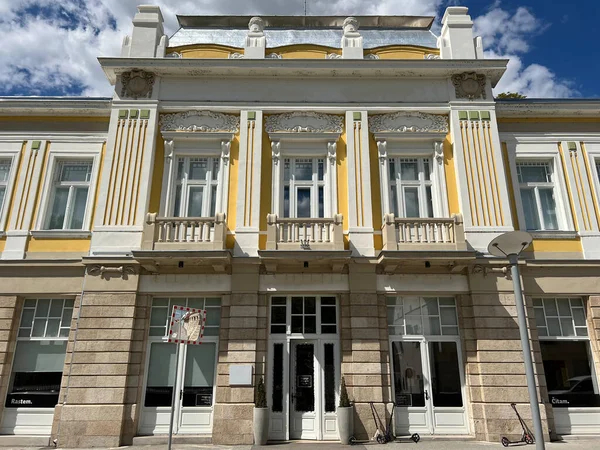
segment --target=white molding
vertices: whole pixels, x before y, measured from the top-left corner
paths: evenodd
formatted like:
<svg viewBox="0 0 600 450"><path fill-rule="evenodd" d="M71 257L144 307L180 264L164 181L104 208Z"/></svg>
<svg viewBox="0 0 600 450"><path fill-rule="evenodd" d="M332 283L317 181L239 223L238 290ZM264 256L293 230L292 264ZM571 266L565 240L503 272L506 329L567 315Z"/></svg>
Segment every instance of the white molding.
<svg viewBox="0 0 600 450"><path fill-rule="evenodd" d="M162 115L159 122L160 130L164 135L165 132L172 131L198 133L216 133L220 132L235 133L239 132L240 122L240 116L236 115L204 110L189 110L184 112Z"/></svg>
<svg viewBox="0 0 600 450"><path fill-rule="evenodd" d="M391 133L401 135L441 133L445 136L449 132L448 115L437 115L419 112L407 111L399 111L394 113L370 115L368 122L370 131L374 133Z"/></svg>
<svg viewBox="0 0 600 450"><path fill-rule="evenodd" d="M269 134L276 133L293 133L297 134L314 133L332 133L341 134L343 131L343 119L341 116L312 111L294 111L288 113L268 115L265 121L265 129Z"/></svg>
<svg viewBox="0 0 600 450"><path fill-rule="evenodd" d="M21 151L23 147L23 141L7 142L0 142L0 159L11 159L11 165L4 196L3 203L0 207L0 231L4 231L6 228L6 222L10 208L12 199L16 189L15 182L16 177L21 158Z"/></svg>
<svg viewBox="0 0 600 450"><path fill-rule="evenodd" d="M35 238L41 238L64 239L70 239L87 238L91 237L91 231L65 230L31 230L29 234Z"/></svg>
<svg viewBox="0 0 600 450"><path fill-rule="evenodd" d="M87 132L74 132L70 131L62 133L54 132L50 134L43 132L32 132L28 131L28 132L15 135L14 132L0 132L0 140L3 142L18 142L22 143L25 140L37 140L50 141L53 143L87 143L91 144L96 143L102 143L106 142L107 138L106 134L92 135Z"/></svg>
<svg viewBox="0 0 600 450"><path fill-rule="evenodd" d="M90 230L91 226L93 207L96 201L96 195L99 171L100 171L102 146L96 143L96 148L90 145L89 147L68 143L53 143L50 147L48 163L42 182L42 188L40 201L40 205L34 230L44 230L46 218L52 195L52 181L57 165L57 161L68 160L92 160L92 172L88 190L88 196L83 226L83 230Z"/></svg>
<svg viewBox="0 0 600 450"><path fill-rule="evenodd" d="M600 133L595 133L575 132L571 133L555 132L521 132L517 133L509 132L500 132L500 139L503 141L513 141L517 143L553 143L555 144L560 141L584 141L584 143L591 142L596 143L600 143Z"/></svg>

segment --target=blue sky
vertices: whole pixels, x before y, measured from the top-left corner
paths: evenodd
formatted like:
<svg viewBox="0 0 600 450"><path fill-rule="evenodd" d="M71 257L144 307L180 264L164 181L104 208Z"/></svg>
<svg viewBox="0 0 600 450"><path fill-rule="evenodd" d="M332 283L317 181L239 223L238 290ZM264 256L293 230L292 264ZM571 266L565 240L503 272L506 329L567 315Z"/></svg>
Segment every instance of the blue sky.
<svg viewBox="0 0 600 450"><path fill-rule="evenodd" d="M131 20L139 3L154 3L162 7L167 34L172 34L177 27L175 14L303 14L303 0L63 0L0 0L0 33L3 37L3 44L0 48L0 95L77 95L110 96L112 91L95 59L99 56L117 56L124 36L131 31ZM596 35L592 35L597 25L600 9L597 0L573 0L568 4L539 0L308 0L308 14L346 15L375 14L417 15L437 15L437 29L446 6L456 4L469 7L477 32L483 36L487 57L510 57L509 69L496 91L519 91L531 97L600 97L597 79L600 72Z"/></svg>

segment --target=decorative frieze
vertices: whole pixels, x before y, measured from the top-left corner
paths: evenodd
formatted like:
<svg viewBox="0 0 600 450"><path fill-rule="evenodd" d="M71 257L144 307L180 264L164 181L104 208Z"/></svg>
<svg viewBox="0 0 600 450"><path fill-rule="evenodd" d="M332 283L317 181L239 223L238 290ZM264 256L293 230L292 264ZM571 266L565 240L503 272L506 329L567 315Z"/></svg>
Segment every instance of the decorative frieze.
<svg viewBox="0 0 600 450"><path fill-rule="evenodd" d="M194 110L178 113L161 115L160 122L161 131L180 131L203 132L226 132L235 133L239 131L240 121L240 116L209 111L199 111Z"/></svg>
<svg viewBox="0 0 600 450"><path fill-rule="evenodd" d="M466 98L470 100L478 98L486 99L486 79L485 75L478 74L474 72L465 72L465 73L454 75L452 77L452 82L455 87L455 94L457 99Z"/></svg>
<svg viewBox="0 0 600 450"><path fill-rule="evenodd" d="M139 98L150 98L152 95L153 86L155 81L155 74L141 70L131 70L130 72L126 72L121 75L121 82L122 86L121 93L121 98L132 98L137 100Z"/></svg>
<svg viewBox="0 0 600 450"><path fill-rule="evenodd" d="M342 133L343 129L343 118L339 116L313 112L292 112L281 114L271 115L266 118L266 131L269 133L277 133L281 132L294 133Z"/></svg>
<svg viewBox="0 0 600 450"><path fill-rule="evenodd" d="M369 125L370 131L376 133L380 132L403 133L447 133L449 129L449 125L447 116L414 112L396 112L396 113L373 115L369 117Z"/></svg>

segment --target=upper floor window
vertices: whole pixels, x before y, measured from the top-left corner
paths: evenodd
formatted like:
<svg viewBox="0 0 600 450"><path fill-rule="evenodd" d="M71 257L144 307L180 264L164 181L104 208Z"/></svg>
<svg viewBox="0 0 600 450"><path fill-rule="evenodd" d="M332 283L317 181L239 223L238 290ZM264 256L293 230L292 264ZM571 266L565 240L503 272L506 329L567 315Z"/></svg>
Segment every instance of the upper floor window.
<svg viewBox="0 0 600 450"><path fill-rule="evenodd" d="M410 158L389 158L390 202L390 208L396 217L417 218L421 217L424 218L434 217L433 208L431 158L425 157L412 157Z"/></svg>
<svg viewBox="0 0 600 450"><path fill-rule="evenodd" d="M8 185L12 159L8 158L2 158L0 161L0 212L2 211Z"/></svg>
<svg viewBox="0 0 600 450"><path fill-rule="evenodd" d="M596 160L596 168L599 181L600 179L600 159Z"/></svg>
<svg viewBox="0 0 600 450"><path fill-rule="evenodd" d="M220 157L179 157L177 160L177 174L175 182L175 196L173 204L173 215L176 217L212 217L216 215L217 190L220 168Z"/></svg>
<svg viewBox="0 0 600 450"><path fill-rule="evenodd" d="M322 158L285 158L284 162L283 183L283 217L294 218L323 218L325 206L325 160Z"/></svg>
<svg viewBox="0 0 600 450"><path fill-rule="evenodd" d="M556 183L552 163L544 161L524 161L522 162L517 162L517 175L524 216L527 230L559 230L556 203L555 197L556 193Z"/></svg>
<svg viewBox="0 0 600 450"><path fill-rule="evenodd" d="M46 218L46 229L54 229L77 230L83 229L87 206L93 164L91 160L62 160L57 163L52 182L52 190L49 205L51 205Z"/></svg>

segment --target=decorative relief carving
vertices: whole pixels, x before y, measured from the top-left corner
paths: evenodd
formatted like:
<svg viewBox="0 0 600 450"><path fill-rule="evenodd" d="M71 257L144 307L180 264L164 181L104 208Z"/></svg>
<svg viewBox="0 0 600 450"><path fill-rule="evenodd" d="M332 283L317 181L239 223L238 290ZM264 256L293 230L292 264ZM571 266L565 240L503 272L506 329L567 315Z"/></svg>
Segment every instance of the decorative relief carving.
<svg viewBox="0 0 600 450"><path fill-rule="evenodd" d="M442 165L444 160L443 149L443 142L439 141L435 141L437 142L434 142L434 157L438 163L438 164Z"/></svg>
<svg viewBox="0 0 600 450"><path fill-rule="evenodd" d="M182 131L205 132L230 132L234 133L239 130L240 122L240 116L209 111L197 111L193 110L179 113L161 115L160 121L161 131Z"/></svg>
<svg viewBox="0 0 600 450"><path fill-rule="evenodd" d="M173 52L168 54L164 57L169 58L182 58L182 55L180 53L176 52Z"/></svg>
<svg viewBox="0 0 600 450"><path fill-rule="evenodd" d="M130 72L126 72L121 75L121 80L122 86L121 93L121 97L137 99L140 98L151 98L153 87L155 80L155 75L150 72L146 72L142 70L131 70Z"/></svg>
<svg viewBox="0 0 600 450"><path fill-rule="evenodd" d="M271 145L272 149L272 159L275 165L279 163L281 152L281 145L280 141L272 141Z"/></svg>
<svg viewBox="0 0 600 450"><path fill-rule="evenodd" d="M266 118L266 131L269 133L281 132L300 133L342 133L343 129L343 118L339 116L313 112L293 112L281 114L271 115Z"/></svg>
<svg viewBox="0 0 600 450"><path fill-rule="evenodd" d="M107 278L117 276L127 279L129 275L136 275L136 270L134 266L127 265L115 266L93 265L92 266L88 266L87 271L88 275L93 276L99 276L103 278Z"/></svg>
<svg viewBox="0 0 600 450"><path fill-rule="evenodd" d="M387 158L387 142L384 140L378 140L377 143L378 152L378 156L380 164L384 164Z"/></svg>
<svg viewBox="0 0 600 450"><path fill-rule="evenodd" d="M226 166L229 162L230 155L231 141L229 140L222 140L221 143L221 148L222 152L221 155L221 159Z"/></svg>
<svg viewBox="0 0 600 450"><path fill-rule="evenodd" d="M164 149L165 159L170 160L173 158L174 154L174 141L171 139L167 139L169 140L164 140Z"/></svg>
<svg viewBox="0 0 600 450"><path fill-rule="evenodd" d="M440 59L440 55L436 54L429 53L424 55L424 59L432 60L436 59Z"/></svg>
<svg viewBox="0 0 600 450"><path fill-rule="evenodd" d="M369 123L370 131L375 132L389 132L412 133L437 132L442 133L447 133L449 129L448 118L444 115L439 115L416 112L398 112L388 114L374 115L369 117Z"/></svg>
<svg viewBox="0 0 600 450"><path fill-rule="evenodd" d="M337 142L331 141L333 142L328 142L328 152L327 156L329 160L330 164L334 165L336 163L337 157Z"/></svg>
<svg viewBox="0 0 600 450"><path fill-rule="evenodd" d="M270 53L266 55L267 60L268 59L282 59L282 55L278 53Z"/></svg>
<svg viewBox="0 0 600 450"><path fill-rule="evenodd" d="M229 54L229 59L244 59L244 54L238 52L234 52Z"/></svg>
<svg viewBox="0 0 600 450"><path fill-rule="evenodd" d="M370 53L365 55L365 59L370 60L379 60L380 58L380 56L376 54Z"/></svg>
<svg viewBox="0 0 600 450"><path fill-rule="evenodd" d="M343 56L335 53L330 53L328 54L327 55L327 59L341 59L342 57Z"/></svg>
<svg viewBox="0 0 600 450"><path fill-rule="evenodd" d="M480 97L486 100L486 79L485 75L478 74L474 72L465 72L465 73L454 75L452 77L452 82L455 87L456 98L466 98L472 100Z"/></svg>

